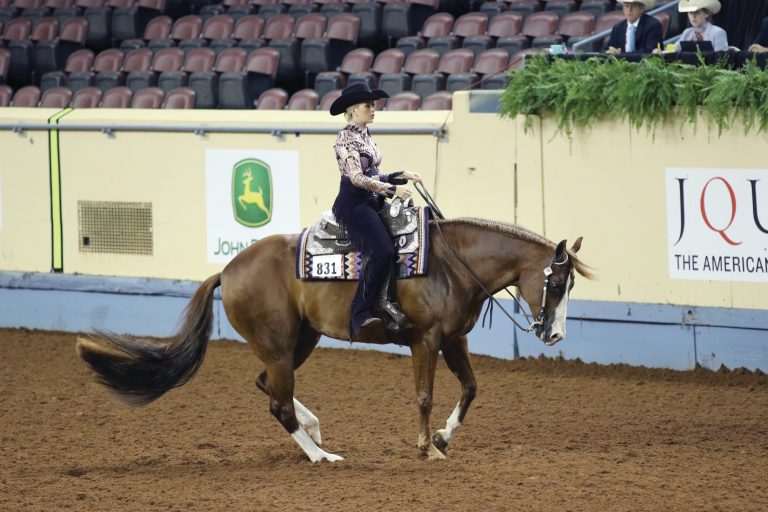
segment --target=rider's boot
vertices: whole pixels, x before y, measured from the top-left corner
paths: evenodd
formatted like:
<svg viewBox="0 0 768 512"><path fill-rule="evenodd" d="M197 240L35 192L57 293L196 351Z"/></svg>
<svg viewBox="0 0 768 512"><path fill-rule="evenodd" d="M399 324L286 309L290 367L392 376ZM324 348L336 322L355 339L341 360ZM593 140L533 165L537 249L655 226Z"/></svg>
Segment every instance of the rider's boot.
<svg viewBox="0 0 768 512"><path fill-rule="evenodd" d="M386 330L394 334L399 334L407 322L407 317L401 310L399 304L395 301L393 296L396 282L394 268L390 268L388 275L383 284L380 291L376 306L376 314L382 318Z"/></svg>

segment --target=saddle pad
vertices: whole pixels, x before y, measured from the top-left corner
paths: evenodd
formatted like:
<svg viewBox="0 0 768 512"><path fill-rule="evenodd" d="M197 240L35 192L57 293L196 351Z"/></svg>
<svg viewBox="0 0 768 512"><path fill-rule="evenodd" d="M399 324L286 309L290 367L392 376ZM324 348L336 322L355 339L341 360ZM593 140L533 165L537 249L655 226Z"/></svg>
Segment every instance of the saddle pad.
<svg viewBox="0 0 768 512"><path fill-rule="evenodd" d="M296 264L296 275L297 279L322 280L358 280L362 269L363 259L359 251L352 247L344 232L327 211L318 223L302 231L297 245ZM401 279L422 276L427 273L428 235L428 223L431 210L427 207L416 207L407 209L390 218L388 212L381 215L393 238L393 243L398 252L397 277Z"/></svg>

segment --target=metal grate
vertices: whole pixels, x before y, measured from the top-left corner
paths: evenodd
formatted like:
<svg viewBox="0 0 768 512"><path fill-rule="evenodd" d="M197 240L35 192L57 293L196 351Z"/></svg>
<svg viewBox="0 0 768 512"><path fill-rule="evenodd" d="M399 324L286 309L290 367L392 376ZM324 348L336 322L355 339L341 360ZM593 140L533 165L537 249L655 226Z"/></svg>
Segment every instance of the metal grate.
<svg viewBox="0 0 768 512"><path fill-rule="evenodd" d="M99 201L78 201L79 238L79 251L84 252L122 254L138 254L151 255L153 251L152 203L109 202Z"/></svg>

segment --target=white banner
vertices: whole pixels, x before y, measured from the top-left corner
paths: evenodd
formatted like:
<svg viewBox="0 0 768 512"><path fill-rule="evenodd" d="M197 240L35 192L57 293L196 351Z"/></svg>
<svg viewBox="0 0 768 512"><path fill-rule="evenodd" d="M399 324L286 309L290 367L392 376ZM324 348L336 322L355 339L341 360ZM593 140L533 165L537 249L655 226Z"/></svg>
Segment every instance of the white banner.
<svg viewBox="0 0 768 512"><path fill-rule="evenodd" d="M668 250L670 279L682 279L768 282L768 169L728 169L666 168Z"/></svg>
<svg viewBox="0 0 768 512"><path fill-rule="evenodd" d="M297 151L255 150L207 150L205 155L207 235L207 260L213 263L227 263L241 251L260 239L273 234L296 233L300 232L299 171L299 157Z"/></svg>

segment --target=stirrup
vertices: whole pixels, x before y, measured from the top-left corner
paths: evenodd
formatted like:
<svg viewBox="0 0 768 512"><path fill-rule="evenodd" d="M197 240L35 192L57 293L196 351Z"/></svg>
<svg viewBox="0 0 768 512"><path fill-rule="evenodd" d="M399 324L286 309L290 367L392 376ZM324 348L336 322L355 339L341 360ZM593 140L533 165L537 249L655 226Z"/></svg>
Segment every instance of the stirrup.
<svg viewBox="0 0 768 512"><path fill-rule="evenodd" d="M406 315L400 310L398 304L388 301L384 301L380 304L380 308L393 322L386 322L390 328L398 330L405 326L407 319Z"/></svg>

